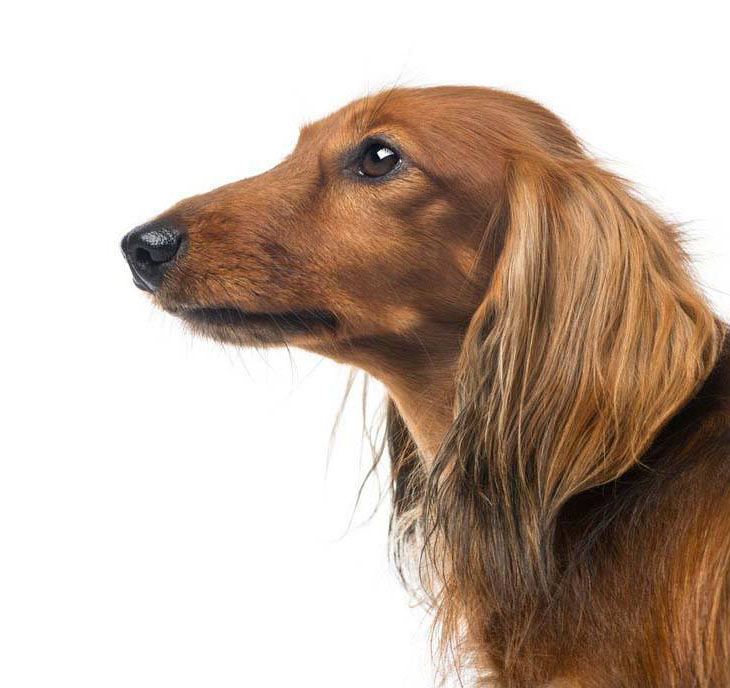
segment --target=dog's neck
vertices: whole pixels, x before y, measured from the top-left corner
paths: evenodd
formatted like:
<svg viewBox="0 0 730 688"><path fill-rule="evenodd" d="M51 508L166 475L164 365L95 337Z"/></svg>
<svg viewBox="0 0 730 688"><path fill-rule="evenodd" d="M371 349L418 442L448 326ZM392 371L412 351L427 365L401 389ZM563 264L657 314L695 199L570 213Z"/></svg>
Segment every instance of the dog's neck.
<svg viewBox="0 0 730 688"><path fill-rule="evenodd" d="M443 371L431 371L425 370L420 378L407 380L395 379L384 381L389 393L396 405L420 453L427 462L431 462L436 455L443 439L453 420L454 375Z"/></svg>
<svg viewBox="0 0 730 688"><path fill-rule="evenodd" d="M462 332L447 333L441 332L435 342L426 333L417 338L417 343L395 339L360 340L348 342L347 351L319 351L341 362L361 368L384 384L395 404L424 460L430 462L435 456L447 431L452 423L457 372Z"/></svg>

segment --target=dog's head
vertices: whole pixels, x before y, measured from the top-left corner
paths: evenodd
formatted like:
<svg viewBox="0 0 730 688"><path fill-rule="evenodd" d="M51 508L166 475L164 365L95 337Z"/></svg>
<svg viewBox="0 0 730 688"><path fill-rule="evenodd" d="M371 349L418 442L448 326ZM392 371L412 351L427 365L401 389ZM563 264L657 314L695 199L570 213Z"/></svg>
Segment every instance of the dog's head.
<svg viewBox="0 0 730 688"><path fill-rule="evenodd" d="M631 465L653 434L701 380L718 347L714 319L689 276L673 228L636 197L621 180L598 167L559 118L532 101L496 90L460 87L428 89L398 89L358 101L303 130L293 154L268 172L186 200L126 236L122 244L137 285L151 292L158 304L204 334L236 344L294 344L360 365L390 384L393 374L415 380L414 370L441 367L454 379L461 355L458 408L474 411L469 426L499 422L500 430L479 437L479 442L504 442L516 451L533 434L551 481L567 484L553 463L565 460L589 485ZM554 457L552 450L563 441L587 458L577 462L570 449ZM616 463L595 458L611 451L614 442ZM481 450L505 460L507 448ZM646 380L650 391L637 393L638 380ZM678 366L675 356L692 351Z"/></svg>
<svg viewBox="0 0 730 688"><path fill-rule="evenodd" d="M291 343L338 356L374 346L373 342L436 339L449 341L446 331L463 331L483 297L504 233L504 186L509 162L526 141L537 147L578 151L573 137L550 112L520 97L474 87L392 91L358 101L322 120L303 128L297 146L288 158L268 172L183 201L125 237L122 245L138 286L152 293L159 306L185 320L198 332L233 343L279 344Z"/></svg>

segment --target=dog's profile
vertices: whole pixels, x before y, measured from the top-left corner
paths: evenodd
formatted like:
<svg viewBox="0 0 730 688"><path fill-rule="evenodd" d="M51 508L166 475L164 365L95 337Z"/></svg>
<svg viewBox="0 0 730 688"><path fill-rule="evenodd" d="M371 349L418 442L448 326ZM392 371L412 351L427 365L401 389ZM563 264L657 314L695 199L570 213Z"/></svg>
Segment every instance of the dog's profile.
<svg viewBox="0 0 730 688"><path fill-rule="evenodd" d="M356 102L303 130L293 154L267 173L183 201L125 237L122 245L138 286L152 293L157 304L202 334L235 344L296 345L363 369L384 383L389 393L387 425L392 463L394 548L404 576L420 588L433 607L442 649L474 672L476 684L516 687L675 688L730 686L730 357L724 342L725 326L714 314L693 279L675 228L632 192L625 181L602 169L555 114L520 96L481 88L394 89Z"/></svg>

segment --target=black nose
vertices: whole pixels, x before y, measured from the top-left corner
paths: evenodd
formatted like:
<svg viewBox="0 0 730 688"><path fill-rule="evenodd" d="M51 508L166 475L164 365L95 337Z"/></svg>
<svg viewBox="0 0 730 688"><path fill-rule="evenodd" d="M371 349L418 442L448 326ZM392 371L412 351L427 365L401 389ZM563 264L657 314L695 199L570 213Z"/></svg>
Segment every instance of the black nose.
<svg viewBox="0 0 730 688"><path fill-rule="evenodd" d="M133 274L135 284L140 288L150 291L155 291L160 285L166 272L174 263L180 252L184 237L183 231L168 221L161 221L157 220L136 228L124 237L121 244L123 252L129 264Z"/></svg>

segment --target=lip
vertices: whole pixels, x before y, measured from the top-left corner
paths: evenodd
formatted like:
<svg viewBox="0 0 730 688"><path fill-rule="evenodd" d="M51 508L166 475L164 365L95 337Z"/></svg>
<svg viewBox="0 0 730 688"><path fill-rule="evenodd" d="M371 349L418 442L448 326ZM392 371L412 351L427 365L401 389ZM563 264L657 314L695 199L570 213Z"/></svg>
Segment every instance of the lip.
<svg viewBox="0 0 730 688"><path fill-rule="evenodd" d="M193 325L246 331L255 334L257 338L271 340L297 335L320 334L324 332L335 333L338 324L337 317L329 311L318 309L308 309L288 311L268 312L248 311L230 306L217 306L213 307L196 307L183 309L176 314Z"/></svg>

